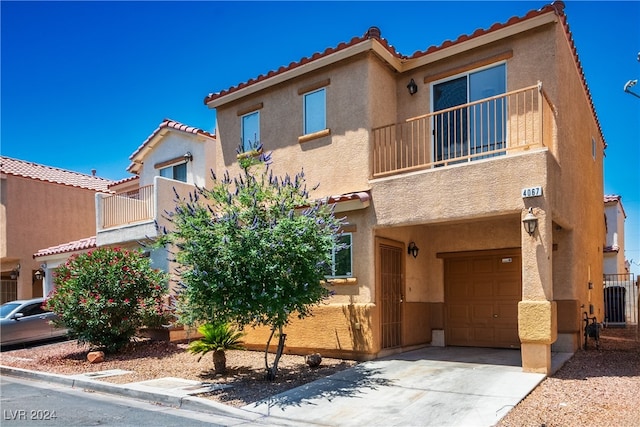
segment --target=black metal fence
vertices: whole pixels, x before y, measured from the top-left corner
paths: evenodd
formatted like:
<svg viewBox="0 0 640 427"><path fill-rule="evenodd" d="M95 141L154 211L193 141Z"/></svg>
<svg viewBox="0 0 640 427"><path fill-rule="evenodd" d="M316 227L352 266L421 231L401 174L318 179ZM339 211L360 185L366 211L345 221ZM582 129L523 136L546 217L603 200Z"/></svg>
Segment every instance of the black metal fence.
<svg viewBox="0 0 640 427"><path fill-rule="evenodd" d="M635 280L633 272L624 274L605 274L603 280L605 315L604 322L606 326L625 326L628 324L638 325L638 284Z"/></svg>

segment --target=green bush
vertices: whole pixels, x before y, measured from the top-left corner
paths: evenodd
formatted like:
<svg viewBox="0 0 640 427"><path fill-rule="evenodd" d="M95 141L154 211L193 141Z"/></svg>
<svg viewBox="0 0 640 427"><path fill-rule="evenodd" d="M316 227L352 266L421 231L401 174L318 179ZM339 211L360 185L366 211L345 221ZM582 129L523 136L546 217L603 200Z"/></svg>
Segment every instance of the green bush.
<svg viewBox="0 0 640 427"><path fill-rule="evenodd" d="M67 262L54 270L54 290L47 298L46 307L60 316L59 323L68 328L73 336L77 337L80 343L88 343L109 352L115 352L128 343L145 318L152 316L162 310L163 297L168 293L167 278L166 273L150 268L150 260L139 251L132 251L115 248L98 248L98 249L70 257Z"/></svg>

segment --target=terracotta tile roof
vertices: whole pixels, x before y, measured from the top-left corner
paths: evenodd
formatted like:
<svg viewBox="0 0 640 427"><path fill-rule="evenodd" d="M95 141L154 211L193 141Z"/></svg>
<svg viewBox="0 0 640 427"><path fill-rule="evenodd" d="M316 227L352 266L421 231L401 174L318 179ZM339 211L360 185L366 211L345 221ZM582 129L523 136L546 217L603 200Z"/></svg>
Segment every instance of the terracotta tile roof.
<svg viewBox="0 0 640 427"><path fill-rule="evenodd" d="M621 201L621 196L617 195L604 195L604 202L607 203L612 202Z"/></svg>
<svg viewBox="0 0 640 427"><path fill-rule="evenodd" d="M374 39L378 42L395 57L405 62L431 54L461 43L531 19L547 13L555 13L560 19L565 31L589 101L595 119L602 136L603 134L595 109L592 97L588 87L582 66L577 54L577 50L570 31L564 11L565 5L563 1L555 1L537 10L533 10L521 17L512 17L504 23L495 23L487 29L478 29L469 35L460 35L455 41L447 40L438 46L434 45L423 51L418 51L410 56L403 55L397 52L395 48L390 45L387 40L381 37L380 29L372 27L361 37L354 37L348 42L343 42L333 48L328 48L322 52L316 52L312 56L303 58L286 66L282 66L276 70L272 70L253 79L216 93L210 93L204 99L205 106L213 101L265 80L269 79L335 53L341 51L370 39ZM603 143L606 148L606 143L603 136Z"/></svg>
<svg viewBox="0 0 640 427"><path fill-rule="evenodd" d="M613 245L611 246L607 246L603 247L603 252L608 253L618 253L620 249L621 248L617 245Z"/></svg>
<svg viewBox="0 0 640 427"><path fill-rule="evenodd" d="M96 236L90 237L66 243L40 250L32 256L35 258L50 255L73 252L87 249L96 248Z"/></svg>
<svg viewBox="0 0 640 427"><path fill-rule="evenodd" d="M132 162L127 169L128 171L132 171L136 164L134 160L151 142L163 129L170 129L192 134L201 135L214 139L216 139L216 134L208 132L196 127L189 126L180 122L165 118L160 124L146 139L129 158Z"/></svg>
<svg viewBox="0 0 640 427"><path fill-rule="evenodd" d="M370 194L366 191L361 191L363 192L358 192L339 195L329 196L328 199L328 203L330 204L344 202L354 200L360 200L361 202L365 202L370 200Z"/></svg>
<svg viewBox="0 0 640 427"><path fill-rule="evenodd" d="M112 182L113 183L109 184L109 188L110 188L129 182L131 182L140 178L138 175L134 175Z"/></svg>
<svg viewBox="0 0 640 427"><path fill-rule="evenodd" d="M29 178L36 180L97 191L108 192L108 187L113 181L91 175L88 175L44 165L26 161L0 156L0 172L5 174Z"/></svg>

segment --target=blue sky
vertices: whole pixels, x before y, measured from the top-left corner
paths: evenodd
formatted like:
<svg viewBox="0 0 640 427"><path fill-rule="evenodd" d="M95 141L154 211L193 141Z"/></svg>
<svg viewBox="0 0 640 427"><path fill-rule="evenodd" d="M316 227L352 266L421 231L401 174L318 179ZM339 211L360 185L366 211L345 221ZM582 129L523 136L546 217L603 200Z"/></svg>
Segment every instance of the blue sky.
<svg viewBox="0 0 640 427"><path fill-rule="evenodd" d="M370 26L379 26L383 36L400 52L407 55L509 19L546 5L545 1L355 2L56 2L0 2L1 29L1 155L87 173L95 168L100 176L116 180L127 176L128 158L165 117L213 132L216 114L202 103L206 95L229 87L365 33ZM626 257L634 262L633 272L640 274L640 99L622 91L627 80L640 79L640 24L640 2L568 1L565 10L608 146L605 161L605 194L621 194L626 214ZM640 84L633 90L640 95Z"/></svg>

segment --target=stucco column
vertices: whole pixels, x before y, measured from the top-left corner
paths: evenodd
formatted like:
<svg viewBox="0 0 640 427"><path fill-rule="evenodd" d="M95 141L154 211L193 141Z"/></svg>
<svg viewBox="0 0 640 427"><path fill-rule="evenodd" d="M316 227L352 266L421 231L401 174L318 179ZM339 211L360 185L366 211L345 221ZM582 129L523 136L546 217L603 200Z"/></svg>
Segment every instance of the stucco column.
<svg viewBox="0 0 640 427"><path fill-rule="evenodd" d="M552 261L552 223L550 213L538 207L533 207L533 213L538 219L538 228L531 236L521 227L522 255L522 300L518 305L518 326L521 343L521 354L524 371L550 374L551 370L551 345L557 338L557 313L556 304L553 300ZM523 219L528 209L524 209L522 215Z"/></svg>

